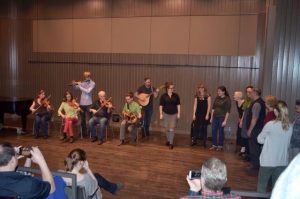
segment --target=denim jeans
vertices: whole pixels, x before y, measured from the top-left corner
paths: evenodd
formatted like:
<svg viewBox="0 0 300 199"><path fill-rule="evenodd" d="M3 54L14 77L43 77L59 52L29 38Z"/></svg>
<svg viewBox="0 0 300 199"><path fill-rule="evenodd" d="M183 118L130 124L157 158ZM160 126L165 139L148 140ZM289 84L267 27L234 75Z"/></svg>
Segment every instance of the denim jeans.
<svg viewBox="0 0 300 199"><path fill-rule="evenodd" d="M144 117L143 120L143 135L149 136L150 134L149 129L151 121L151 119L153 111L153 107L148 107L150 108L143 108L144 115L142 116Z"/></svg>
<svg viewBox="0 0 300 199"><path fill-rule="evenodd" d="M39 136L39 134L40 132L44 134L44 136L48 136L48 125L49 121L51 118L51 113L47 113L47 114L40 115L38 114L35 115L34 128L34 132L35 136Z"/></svg>
<svg viewBox="0 0 300 199"><path fill-rule="evenodd" d="M222 127L222 124L225 118L223 117L213 117L212 126L212 133L213 145L215 146L219 146L223 147L224 139L224 127ZM219 141L218 138L218 133L219 135Z"/></svg>
<svg viewBox="0 0 300 199"><path fill-rule="evenodd" d="M115 194L117 190L117 184L113 183L112 183L107 180L102 176L98 173L94 173L94 175L97 181L99 187L102 188L107 191L111 193L111 194Z"/></svg>
<svg viewBox="0 0 300 199"><path fill-rule="evenodd" d="M96 116L92 117L89 121L89 125L91 133L91 137L93 137L93 138L97 136L96 133L97 124L100 124L100 132L98 136L99 141L100 140L103 140L104 136L105 129L107 124L107 120L108 121L106 117L94 117Z"/></svg>

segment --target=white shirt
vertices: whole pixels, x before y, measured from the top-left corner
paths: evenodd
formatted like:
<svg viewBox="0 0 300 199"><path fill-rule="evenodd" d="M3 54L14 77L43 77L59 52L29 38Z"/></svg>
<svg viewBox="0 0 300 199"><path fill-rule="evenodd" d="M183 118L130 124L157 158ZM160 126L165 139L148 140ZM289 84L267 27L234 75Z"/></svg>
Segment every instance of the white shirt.
<svg viewBox="0 0 300 199"><path fill-rule="evenodd" d="M288 148L289 146L292 133L292 128L291 123L288 130L283 130L281 121L278 121L274 120L276 121L271 121L267 123L264 127L262 131L258 136L257 141L261 144L263 144L263 148L260 157L260 165L266 167L287 166L288 164Z"/></svg>

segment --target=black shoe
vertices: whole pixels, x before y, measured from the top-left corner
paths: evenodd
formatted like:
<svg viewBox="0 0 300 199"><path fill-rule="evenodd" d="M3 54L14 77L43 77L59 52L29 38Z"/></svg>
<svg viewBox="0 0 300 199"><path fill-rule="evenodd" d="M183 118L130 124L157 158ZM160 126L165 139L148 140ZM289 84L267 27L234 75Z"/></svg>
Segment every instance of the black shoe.
<svg viewBox="0 0 300 199"><path fill-rule="evenodd" d="M203 146L205 149L207 147L206 142L207 141L204 141Z"/></svg>
<svg viewBox="0 0 300 199"><path fill-rule="evenodd" d="M164 144L167 146L171 145L170 144L170 142L168 141Z"/></svg>
<svg viewBox="0 0 300 199"><path fill-rule="evenodd" d="M170 150L172 150L174 146L172 145L174 144L170 144L169 147Z"/></svg>
<svg viewBox="0 0 300 199"><path fill-rule="evenodd" d="M97 141L97 137L93 137L91 140L91 142L93 142Z"/></svg>
<svg viewBox="0 0 300 199"><path fill-rule="evenodd" d="M195 146L197 143L196 142L192 142L190 146Z"/></svg>
<svg viewBox="0 0 300 199"><path fill-rule="evenodd" d="M125 144L125 143L124 139L123 141L122 139L121 142L117 145L120 146Z"/></svg>
<svg viewBox="0 0 300 199"><path fill-rule="evenodd" d="M37 135L35 135L35 139L38 139L40 137Z"/></svg>
<svg viewBox="0 0 300 199"><path fill-rule="evenodd" d="M44 135L44 139L48 139L48 135Z"/></svg>

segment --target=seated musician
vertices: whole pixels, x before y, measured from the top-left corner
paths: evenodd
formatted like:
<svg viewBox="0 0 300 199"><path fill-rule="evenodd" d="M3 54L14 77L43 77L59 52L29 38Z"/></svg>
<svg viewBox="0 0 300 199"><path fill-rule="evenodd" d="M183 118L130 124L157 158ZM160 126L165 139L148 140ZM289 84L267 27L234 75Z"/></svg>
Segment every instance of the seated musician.
<svg viewBox="0 0 300 199"><path fill-rule="evenodd" d="M33 102L30 108L31 113L35 115L34 122L34 132L35 138L37 138L42 135L39 134L41 133L44 137L46 140L48 137L48 123L51 118L52 114L52 108L50 104L49 97L46 97L45 92L44 90L40 90L37 94L37 96L35 100Z"/></svg>
<svg viewBox="0 0 300 199"><path fill-rule="evenodd" d="M80 109L79 105L73 97L73 95L68 91L66 91L64 95L63 101L60 106L58 110L58 115L62 117L64 121L63 137L59 138L65 142L66 142L69 137L69 142L72 143L74 142L74 136L73 129L72 125L78 121L78 112L82 109Z"/></svg>
<svg viewBox="0 0 300 199"><path fill-rule="evenodd" d="M133 93L131 92L129 92L125 97L126 102L123 109L122 113L124 117L123 121L121 122L120 131L120 142L119 146L125 144L125 140L124 142L125 136L125 132L127 128L131 135L131 141L134 145L136 143L137 129L137 123L138 121L141 117L141 108L139 104L134 101L133 100Z"/></svg>
<svg viewBox="0 0 300 199"><path fill-rule="evenodd" d="M91 107L89 111L93 113L93 117L89 120L89 125L91 133L91 138L92 136L91 142L95 142L98 138L98 145L104 144L103 143L104 135L105 127L106 127L109 116L113 107L111 102L110 101L106 99L106 95L105 91L99 91L98 94L99 99L94 102ZM96 131L96 127L98 123L100 126L100 132L97 139Z"/></svg>

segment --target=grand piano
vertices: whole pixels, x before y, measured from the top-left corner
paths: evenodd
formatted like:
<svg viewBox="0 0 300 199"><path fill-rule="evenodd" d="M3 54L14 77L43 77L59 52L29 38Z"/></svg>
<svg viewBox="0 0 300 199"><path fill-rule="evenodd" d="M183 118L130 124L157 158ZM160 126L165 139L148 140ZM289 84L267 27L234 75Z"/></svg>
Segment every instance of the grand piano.
<svg viewBox="0 0 300 199"><path fill-rule="evenodd" d="M32 103L33 99L32 98L28 98L8 97L1 97L0 95L0 125L1 123L3 127L4 125L4 113L7 113L16 114L20 116L21 116L22 126L22 131L25 132L26 132L27 119L27 115L30 114L30 110L29 109Z"/></svg>

